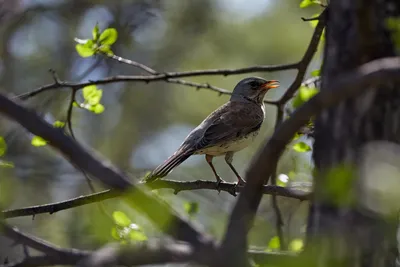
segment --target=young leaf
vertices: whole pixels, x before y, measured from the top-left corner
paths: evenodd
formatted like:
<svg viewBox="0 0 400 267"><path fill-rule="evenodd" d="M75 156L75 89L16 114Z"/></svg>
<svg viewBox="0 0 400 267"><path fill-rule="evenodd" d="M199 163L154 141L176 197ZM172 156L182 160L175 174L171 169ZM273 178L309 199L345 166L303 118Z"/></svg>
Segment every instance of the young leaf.
<svg viewBox="0 0 400 267"><path fill-rule="evenodd" d="M302 249L304 245L303 240L301 239L295 239L291 241L289 245L289 250L295 252L300 252Z"/></svg>
<svg viewBox="0 0 400 267"><path fill-rule="evenodd" d="M187 202L185 203L184 204L184 208L187 214L191 217L198 213L199 209L199 204L196 202Z"/></svg>
<svg viewBox="0 0 400 267"><path fill-rule="evenodd" d="M311 73L311 76L314 77L320 76L320 69L315 69L317 70L313 70Z"/></svg>
<svg viewBox="0 0 400 267"><path fill-rule="evenodd" d="M293 145L293 149L298 152L306 152L311 150L311 147L304 142L299 142Z"/></svg>
<svg viewBox="0 0 400 267"><path fill-rule="evenodd" d="M116 224L122 227L127 227L131 224L131 220L128 218L126 214L121 211L114 211L112 215L114 220Z"/></svg>
<svg viewBox="0 0 400 267"><path fill-rule="evenodd" d="M96 50L92 40L87 40L85 44L78 44L75 46L76 50L80 56L86 58L84 57L88 57L93 56Z"/></svg>
<svg viewBox="0 0 400 267"><path fill-rule="evenodd" d="M102 114L100 113L104 112L105 109L103 105L99 103L100 104L97 104L91 107L90 110L96 114Z"/></svg>
<svg viewBox="0 0 400 267"><path fill-rule="evenodd" d="M100 45L111 45L115 43L117 39L118 35L117 30L113 28L109 28L105 30L100 34L99 41Z"/></svg>
<svg viewBox="0 0 400 267"><path fill-rule="evenodd" d="M96 24L92 31L93 41L96 42L98 40L99 36L99 27L97 22Z"/></svg>
<svg viewBox="0 0 400 267"><path fill-rule="evenodd" d="M321 4L321 2L316 0L303 0L300 4L300 8L305 8L311 5L316 4Z"/></svg>
<svg viewBox="0 0 400 267"><path fill-rule="evenodd" d="M109 45L101 45L98 49L100 52L105 54L109 56L115 55L114 54Z"/></svg>
<svg viewBox="0 0 400 267"><path fill-rule="evenodd" d="M111 235L114 239L119 240L120 240L120 236L118 231L116 227L113 227L111 230Z"/></svg>
<svg viewBox="0 0 400 267"><path fill-rule="evenodd" d="M280 247L280 241L278 236L275 236L271 238L268 245L268 249L275 250L279 249Z"/></svg>
<svg viewBox="0 0 400 267"><path fill-rule="evenodd" d="M47 141L42 138L43 137L38 136L34 136L31 141L31 143L32 145L37 147L44 146L47 144Z"/></svg>
<svg viewBox="0 0 400 267"><path fill-rule="evenodd" d="M132 230L129 232L129 236L131 240L136 241L144 241L148 239L146 235L141 231L136 230Z"/></svg>
<svg viewBox="0 0 400 267"><path fill-rule="evenodd" d="M294 98L292 104L294 108L297 108L307 101L316 94L318 93L318 89L311 87L301 86L298 92Z"/></svg>
<svg viewBox="0 0 400 267"><path fill-rule="evenodd" d="M83 96L86 101L89 105L93 106L97 105L100 101L102 97L102 91L101 89L97 89L97 86L95 85L90 85L83 88Z"/></svg>
<svg viewBox="0 0 400 267"><path fill-rule="evenodd" d="M54 127L57 128L61 128L65 127L65 122L59 121L55 121L53 124Z"/></svg>
<svg viewBox="0 0 400 267"><path fill-rule="evenodd" d="M5 153L7 149L7 146L5 141L3 137L0 136L0 156L3 156Z"/></svg>

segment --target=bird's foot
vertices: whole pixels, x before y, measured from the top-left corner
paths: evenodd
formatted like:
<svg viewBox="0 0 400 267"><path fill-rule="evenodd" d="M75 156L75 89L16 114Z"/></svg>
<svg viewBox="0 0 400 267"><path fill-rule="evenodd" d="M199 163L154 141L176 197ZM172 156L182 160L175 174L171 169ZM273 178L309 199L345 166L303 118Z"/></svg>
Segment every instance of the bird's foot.
<svg viewBox="0 0 400 267"><path fill-rule="evenodd" d="M216 181L217 179L216 184L216 188L219 194L221 192L221 188L220 187L221 183L225 183L225 181L218 176L216 176Z"/></svg>
<svg viewBox="0 0 400 267"><path fill-rule="evenodd" d="M239 176L237 177L238 181L236 185L237 186L242 186L242 187L246 185L246 183L244 179L243 179Z"/></svg>

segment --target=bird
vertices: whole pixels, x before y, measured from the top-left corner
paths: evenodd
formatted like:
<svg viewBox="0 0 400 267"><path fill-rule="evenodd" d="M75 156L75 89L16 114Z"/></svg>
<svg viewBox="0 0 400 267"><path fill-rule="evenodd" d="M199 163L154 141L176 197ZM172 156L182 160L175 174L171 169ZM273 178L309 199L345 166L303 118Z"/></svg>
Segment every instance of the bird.
<svg viewBox="0 0 400 267"><path fill-rule="evenodd" d="M212 161L214 157L225 155L225 161L237 178L237 185L244 185L245 181L241 177L232 164L234 153L243 149L253 142L255 138L258 134L265 117L265 110L263 100L266 93L271 89L279 87L279 81L275 80L267 80L257 77L249 77L243 79L237 83L233 90L230 98L228 102L218 108L202 121L196 128L192 130L172 156L146 176L145 181L150 182L166 176L176 167L193 155L205 155L205 158L214 175L218 185L224 181L217 173Z"/></svg>

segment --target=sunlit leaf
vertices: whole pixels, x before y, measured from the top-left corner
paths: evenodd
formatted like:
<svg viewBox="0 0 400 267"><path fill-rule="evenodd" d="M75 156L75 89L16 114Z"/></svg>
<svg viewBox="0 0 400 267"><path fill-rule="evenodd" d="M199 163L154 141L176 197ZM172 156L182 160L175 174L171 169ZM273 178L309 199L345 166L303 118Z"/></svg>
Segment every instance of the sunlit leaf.
<svg viewBox="0 0 400 267"><path fill-rule="evenodd" d="M100 32L99 34L99 27L97 22L96 24L92 31L93 41L97 42L96 41L98 40Z"/></svg>
<svg viewBox="0 0 400 267"><path fill-rule="evenodd" d="M114 220L116 224L122 227L128 227L131 223L131 221L124 212L120 211L114 211L112 215Z"/></svg>
<svg viewBox="0 0 400 267"><path fill-rule="evenodd" d="M99 38L99 41L100 45L111 45L115 43L117 39L118 35L118 33L116 29L112 28L107 28L109 29L105 29L101 34Z"/></svg>
<svg viewBox="0 0 400 267"><path fill-rule="evenodd" d="M6 153L7 147L6 143L3 137L0 136L0 156L4 155Z"/></svg>
<svg viewBox="0 0 400 267"><path fill-rule="evenodd" d="M80 56L86 58L84 57L88 57L93 56L96 50L96 45L95 47L92 40L86 40L88 41L84 44L78 44L75 46L76 50Z"/></svg>
<svg viewBox="0 0 400 267"><path fill-rule="evenodd" d="M294 98L292 104L294 108L297 108L306 102L316 94L318 93L318 89L314 87L311 87L301 86L298 91L298 92Z"/></svg>
<svg viewBox="0 0 400 267"><path fill-rule="evenodd" d="M315 4L319 4L320 6L321 2L320 1L314 0L302 0L300 4L300 8L305 8L307 7Z"/></svg>
<svg viewBox="0 0 400 267"><path fill-rule="evenodd" d="M90 106L94 106L98 104L100 101L102 97L102 90L97 88L97 86L95 85L90 85L83 88L83 96L85 100Z"/></svg>
<svg viewBox="0 0 400 267"><path fill-rule="evenodd" d="M184 208L186 212L189 216L193 216L197 214L199 210L199 204L196 202L188 202L184 203Z"/></svg>
<svg viewBox="0 0 400 267"><path fill-rule="evenodd" d="M114 54L109 45L103 45L99 47L98 50L103 53L109 56L115 55Z"/></svg>
<svg viewBox="0 0 400 267"><path fill-rule="evenodd" d="M304 244L302 239L295 239L291 241L289 245L289 250L296 252L300 252L303 248Z"/></svg>
<svg viewBox="0 0 400 267"><path fill-rule="evenodd" d="M280 249L280 241L278 236L275 236L271 238L268 244L268 249L272 250L276 250Z"/></svg>
<svg viewBox="0 0 400 267"><path fill-rule="evenodd" d="M283 187L287 185L285 184L287 184L289 180L289 176L285 174L280 174L278 175L277 184L278 186L282 186Z"/></svg>
<svg viewBox="0 0 400 267"><path fill-rule="evenodd" d="M34 136L31 141L31 144L34 146L38 147L45 146L47 143L48 142L41 137L39 136Z"/></svg>
<svg viewBox="0 0 400 267"><path fill-rule="evenodd" d="M54 127L57 128L63 128L65 126L65 122L59 121L55 121L53 124Z"/></svg>
<svg viewBox="0 0 400 267"><path fill-rule="evenodd" d="M311 73L311 76L316 77L320 76L320 69L315 69L317 70L313 70Z"/></svg>
<svg viewBox="0 0 400 267"><path fill-rule="evenodd" d="M148 239L146 235L141 231L136 230L132 230L129 232L129 236L131 240L136 241L144 241Z"/></svg>
<svg viewBox="0 0 400 267"><path fill-rule="evenodd" d="M100 113L104 112L105 109L103 105L101 104L97 104L93 106L89 109L96 114L100 114Z"/></svg>
<svg viewBox="0 0 400 267"><path fill-rule="evenodd" d="M304 142L299 142L293 145L293 149L298 152L306 152L311 150L311 147L307 144Z"/></svg>
<svg viewBox="0 0 400 267"><path fill-rule="evenodd" d="M118 231L116 227L113 227L111 230L111 235L114 239L119 240L120 240L120 236Z"/></svg>

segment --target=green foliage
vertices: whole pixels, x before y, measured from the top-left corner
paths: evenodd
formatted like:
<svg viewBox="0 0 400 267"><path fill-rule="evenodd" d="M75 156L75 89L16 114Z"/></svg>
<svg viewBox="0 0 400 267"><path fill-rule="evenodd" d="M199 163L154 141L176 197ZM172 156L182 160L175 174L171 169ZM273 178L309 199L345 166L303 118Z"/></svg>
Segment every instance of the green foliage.
<svg viewBox="0 0 400 267"><path fill-rule="evenodd" d="M78 44L76 46L76 50L81 57L88 57L92 56L97 53L102 53L108 55L114 55L111 49L111 45L115 43L118 37L118 33L116 29L112 28L108 28L104 30L101 34L97 23L92 31L92 35L93 39L81 39L75 38L75 40Z"/></svg>
<svg viewBox="0 0 400 267"><path fill-rule="evenodd" d="M54 127L57 128L64 128L65 126L65 122L59 121L55 121L53 124Z"/></svg>
<svg viewBox="0 0 400 267"><path fill-rule="evenodd" d="M304 245L304 243L302 239L294 239L290 242L289 246L289 250L295 252L299 252L303 249Z"/></svg>
<svg viewBox="0 0 400 267"><path fill-rule="evenodd" d="M5 155L5 154L7 150L7 145L3 137L1 135L0 137L0 157ZM0 167L6 167L10 168L14 167L13 163L8 161L0 160Z"/></svg>
<svg viewBox="0 0 400 267"><path fill-rule="evenodd" d="M82 108L86 109L96 114L100 114L101 113L105 110L104 106L100 103L103 93L101 89L98 89L96 85L91 85L84 87L82 91L83 93L84 103L80 104L75 103L74 101L74 106L78 106Z"/></svg>
<svg viewBox="0 0 400 267"><path fill-rule="evenodd" d="M279 250L280 248L280 241L278 236L275 236L271 238L266 249L267 252Z"/></svg>
<svg viewBox="0 0 400 267"><path fill-rule="evenodd" d="M6 153L7 147L6 143L3 137L0 136L0 156L2 156Z"/></svg>
<svg viewBox="0 0 400 267"><path fill-rule="evenodd" d="M327 197L328 200L332 201L338 205L348 205L354 202L355 198L354 193L352 189L354 180L356 176L355 168L350 165L343 165L333 168L326 173L325 172L326 177L324 178L325 184L324 189L327 189L324 193L324 197Z"/></svg>
<svg viewBox="0 0 400 267"><path fill-rule="evenodd" d="M184 209L189 216L189 217L193 217L194 216L198 213L199 209L199 204L196 202L187 202L185 203L184 204Z"/></svg>
<svg viewBox="0 0 400 267"><path fill-rule="evenodd" d="M144 241L148 239L147 237L140 227L136 224L132 223L128 216L123 212L121 211L117 211L113 212L112 216L116 225L111 229L111 236L115 239L122 242L123 243Z"/></svg>
<svg viewBox="0 0 400 267"><path fill-rule="evenodd" d="M31 144L34 146L38 147L45 146L47 143L48 142L41 137L39 136L33 136L32 141L31 139Z"/></svg>
<svg viewBox="0 0 400 267"><path fill-rule="evenodd" d="M315 69L317 70L313 70L311 73L312 78L313 77L317 77L320 76L320 69Z"/></svg>
<svg viewBox="0 0 400 267"><path fill-rule="evenodd" d="M314 87L301 86L299 89L298 93L297 93L292 102L292 106L295 108L297 108L306 102L316 94L318 93L318 89Z"/></svg>
<svg viewBox="0 0 400 267"><path fill-rule="evenodd" d="M397 49L400 49L400 18L395 17L391 17L386 20L386 25L389 30L391 30L392 34L392 38L395 45Z"/></svg>
<svg viewBox="0 0 400 267"><path fill-rule="evenodd" d="M289 176L285 174L280 174L278 177L278 178L276 182L277 185L280 186L285 187L287 184L289 180Z"/></svg>
<svg viewBox="0 0 400 267"><path fill-rule="evenodd" d="M294 144L292 148L297 152L307 152L311 150L311 147L307 144L306 143L301 141L302 142L297 142L299 143Z"/></svg>
<svg viewBox="0 0 400 267"><path fill-rule="evenodd" d="M300 4L300 8L304 8L308 7L312 5L320 5L322 4L321 1L315 0L302 0Z"/></svg>

